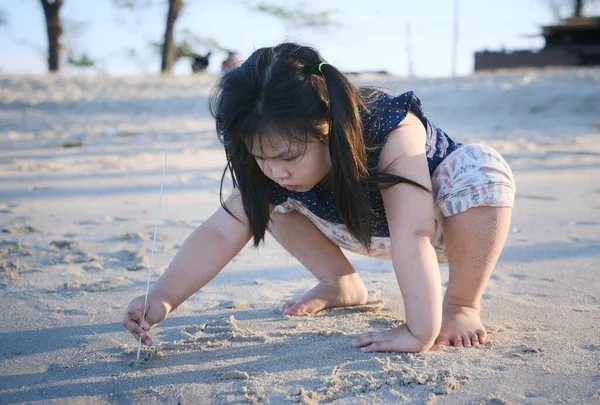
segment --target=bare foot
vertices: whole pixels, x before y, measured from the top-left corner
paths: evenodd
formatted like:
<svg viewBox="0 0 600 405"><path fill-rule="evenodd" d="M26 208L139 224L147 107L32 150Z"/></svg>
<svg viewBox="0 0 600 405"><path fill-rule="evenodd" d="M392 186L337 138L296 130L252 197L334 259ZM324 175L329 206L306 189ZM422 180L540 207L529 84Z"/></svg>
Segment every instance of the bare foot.
<svg viewBox="0 0 600 405"><path fill-rule="evenodd" d="M283 314L292 316L296 315L311 314L327 308L363 305L367 303L368 297L368 293L366 288L360 277L357 273L354 273L330 280L322 280L313 288L302 295L299 299L288 302L283 309Z"/></svg>
<svg viewBox="0 0 600 405"><path fill-rule="evenodd" d="M436 340L436 344L444 346L467 347L472 347L486 342L487 333L480 319L480 311L474 308L460 305L450 305L446 304L444 308L443 320L440 334Z"/></svg>

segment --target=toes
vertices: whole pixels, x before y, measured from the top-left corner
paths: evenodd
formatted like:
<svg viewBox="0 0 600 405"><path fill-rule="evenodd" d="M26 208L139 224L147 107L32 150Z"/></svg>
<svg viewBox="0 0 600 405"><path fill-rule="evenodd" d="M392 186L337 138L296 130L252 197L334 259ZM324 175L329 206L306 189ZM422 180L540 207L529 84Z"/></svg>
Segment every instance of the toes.
<svg viewBox="0 0 600 405"><path fill-rule="evenodd" d="M472 347L471 338L469 334L468 333L464 333L461 337L462 342L462 346L468 348Z"/></svg>
<svg viewBox="0 0 600 405"><path fill-rule="evenodd" d="M468 348L481 345L481 344L485 343L485 332L479 331L475 332L465 333L453 335L447 334L440 334L435 343L440 346L446 346L463 347Z"/></svg>
<svg viewBox="0 0 600 405"><path fill-rule="evenodd" d="M295 301L289 301L283 306L282 310L284 313L289 315L290 310L297 304Z"/></svg>
<svg viewBox="0 0 600 405"><path fill-rule="evenodd" d="M284 309L284 314L287 315L294 316L301 315L305 313L306 313L306 309L307 309L305 304L302 304L296 303Z"/></svg>
<svg viewBox="0 0 600 405"><path fill-rule="evenodd" d="M455 335L450 338L451 345L455 347L462 347L462 339L459 335Z"/></svg>
<svg viewBox="0 0 600 405"><path fill-rule="evenodd" d="M450 346L451 344L450 338L448 335L444 334L440 334L436 340L436 344L440 346Z"/></svg>
<svg viewBox="0 0 600 405"><path fill-rule="evenodd" d="M286 315L292 315L290 316L296 315L296 311L294 310L294 306L284 307L283 313Z"/></svg>
<svg viewBox="0 0 600 405"><path fill-rule="evenodd" d="M479 344L483 344L485 343L487 338L487 334L485 330L479 330L475 332L478 338Z"/></svg>

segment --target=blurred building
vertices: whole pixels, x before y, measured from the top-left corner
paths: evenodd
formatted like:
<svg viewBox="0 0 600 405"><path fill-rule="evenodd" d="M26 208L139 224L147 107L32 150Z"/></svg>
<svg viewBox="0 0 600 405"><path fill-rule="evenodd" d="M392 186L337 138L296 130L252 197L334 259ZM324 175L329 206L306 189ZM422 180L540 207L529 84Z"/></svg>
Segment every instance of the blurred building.
<svg viewBox="0 0 600 405"><path fill-rule="evenodd" d="M492 52L488 51L475 52L475 71L531 67L568 66L600 66L600 17L577 17L567 19L561 24L546 26L542 27L542 35L545 40L545 46L540 50L533 51L529 50L503 51Z"/></svg>

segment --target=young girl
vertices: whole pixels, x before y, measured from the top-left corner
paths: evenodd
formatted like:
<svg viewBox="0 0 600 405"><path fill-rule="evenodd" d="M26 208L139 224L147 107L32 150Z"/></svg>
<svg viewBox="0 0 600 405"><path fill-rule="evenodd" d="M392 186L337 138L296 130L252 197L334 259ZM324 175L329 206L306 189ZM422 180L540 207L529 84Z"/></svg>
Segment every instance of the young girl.
<svg viewBox="0 0 600 405"><path fill-rule="evenodd" d="M379 351L415 352L427 350L434 344L470 347L486 342L486 331L480 319L480 299L508 235L515 189L511 169L497 152L485 145L463 145L456 142L424 117L419 99L411 92L394 97L375 89L359 89L310 47L286 43L256 50L246 62L221 78L210 104L225 151L234 186L233 192L216 212L189 236L149 294L145 319L142 319L144 295L132 300L124 314L124 326L147 345L153 343L147 332L196 291L205 286L253 238L255 248L264 239L267 230L319 280L317 286L283 308L286 315L312 314L326 308L366 304L368 299L366 287L339 247L375 257L391 259L405 305L406 323L390 330L364 334L352 342L366 352ZM437 259L449 261L449 282L443 300Z"/></svg>

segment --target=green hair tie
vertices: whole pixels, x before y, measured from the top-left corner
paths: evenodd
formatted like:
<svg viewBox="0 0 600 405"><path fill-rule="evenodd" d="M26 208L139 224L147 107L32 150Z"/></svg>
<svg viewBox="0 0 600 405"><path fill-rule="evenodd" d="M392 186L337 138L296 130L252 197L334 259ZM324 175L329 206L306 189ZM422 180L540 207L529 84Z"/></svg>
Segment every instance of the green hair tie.
<svg viewBox="0 0 600 405"><path fill-rule="evenodd" d="M321 62L318 66L318 69L321 74L323 73L322 70L322 66L328 63L324 62Z"/></svg>

